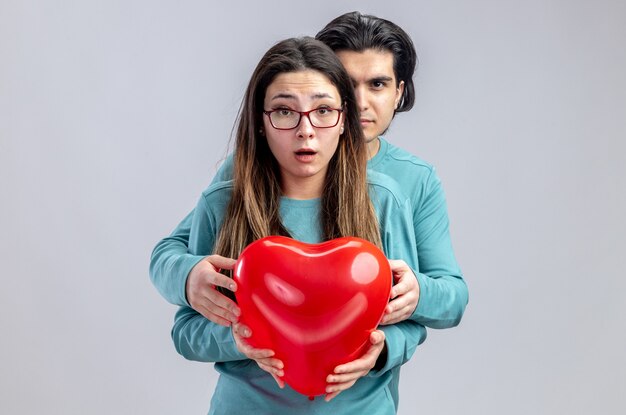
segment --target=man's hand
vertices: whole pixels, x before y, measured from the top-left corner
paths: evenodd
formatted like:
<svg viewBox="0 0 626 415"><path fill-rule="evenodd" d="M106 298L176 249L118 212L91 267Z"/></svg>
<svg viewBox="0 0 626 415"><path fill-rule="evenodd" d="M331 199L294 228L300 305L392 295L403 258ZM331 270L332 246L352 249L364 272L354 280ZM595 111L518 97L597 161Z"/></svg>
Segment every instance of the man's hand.
<svg viewBox="0 0 626 415"><path fill-rule="evenodd" d="M334 398L341 392L348 389L354 385L358 379L366 375L375 365L377 360L384 348L385 344L385 337L384 332L380 330L372 332L369 339L371 344L368 350L361 358L336 367L333 374L329 375L327 379L326 395L325 399L327 402Z"/></svg>
<svg viewBox="0 0 626 415"><path fill-rule="evenodd" d="M227 258L217 255L212 255L205 258L193 267L187 279L186 286L186 293L187 299L192 308L214 323L228 327L237 322L240 314L240 310L236 303L218 291L216 287L222 287L234 292L238 290L235 281L217 271L221 269L226 269L230 270L234 268L236 261L233 259Z"/></svg>
<svg viewBox="0 0 626 415"><path fill-rule="evenodd" d="M380 324L385 325L395 324L408 318L412 315L416 308L419 300L420 288L416 277L410 267L403 260L389 260L395 283L391 291L390 297L392 301L387 305L383 318Z"/></svg>
<svg viewBox="0 0 626 415"><path fill-rule="evenodd" d="M271 374L281 389L284 388L284 381L280 378L285 375L283 369L284 367L283 363L280 359L273 358L274 352L268 349L256 349L250 345L246 340L252 334L249 328L240 323L232 325L232 332L238 350L249 358L255 361L260 368Z"/></svg>

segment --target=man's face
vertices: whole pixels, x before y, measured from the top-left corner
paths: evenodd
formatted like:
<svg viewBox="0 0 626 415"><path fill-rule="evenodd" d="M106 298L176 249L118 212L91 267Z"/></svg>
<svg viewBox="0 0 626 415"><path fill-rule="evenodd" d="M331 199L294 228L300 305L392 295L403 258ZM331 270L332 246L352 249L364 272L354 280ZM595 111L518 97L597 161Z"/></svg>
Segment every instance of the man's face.
<svg viewBox="0 0 626 415"><path fill-rule="evenodd" d="M393 68L393 56L392 52L368 49L362 52L357 52L344 50L336 53L353 81L360 117L361 124L367 143L372 142L388 128L393 118L394 112L398 105L404 89L404 82L397 83Z"/></svg>

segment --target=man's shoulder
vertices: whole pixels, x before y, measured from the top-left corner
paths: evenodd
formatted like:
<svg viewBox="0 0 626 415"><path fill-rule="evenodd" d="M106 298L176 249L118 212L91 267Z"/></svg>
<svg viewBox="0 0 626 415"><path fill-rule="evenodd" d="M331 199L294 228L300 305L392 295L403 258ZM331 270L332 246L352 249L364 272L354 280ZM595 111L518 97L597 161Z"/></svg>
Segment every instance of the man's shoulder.
<svg viewBox="0 0 626 415"><path fill-rule="evenodd" d="M379 152L368 166L372 170L382 173L390 177L398 183L404 192L414 198L420 196L416 193L421 193L423 189L429 187L429 183L436 181L436 175L434 167L429 163L403 149L393 145L381 138L381 146Z"/></svg>
<svg viewBox="0 0 626 415"><path fill-rule="evenodd" d="M211 206L217 203L228 203L231 197L233 188L233 180L226 180L212 183L202 192L202 198Z"/></svg>
<svg viewBox="0 0 626 415"><path fill-rule="evenodd" d="M398 181L386 174L376 170L368 169L367 174L367 181L370 189L376 196L376 200L380 202L385 200L393 202L396 206L401 206L407 201L407 196Z"/></svg>
<svg viewBox="0 0 626 415"><path fill-rule="evenodd" d="M403 169L411 169L429 174L433 169L433 165L413 154L403 149L388 142L386 142L387 150L384 155L384 164Z"/></svg>

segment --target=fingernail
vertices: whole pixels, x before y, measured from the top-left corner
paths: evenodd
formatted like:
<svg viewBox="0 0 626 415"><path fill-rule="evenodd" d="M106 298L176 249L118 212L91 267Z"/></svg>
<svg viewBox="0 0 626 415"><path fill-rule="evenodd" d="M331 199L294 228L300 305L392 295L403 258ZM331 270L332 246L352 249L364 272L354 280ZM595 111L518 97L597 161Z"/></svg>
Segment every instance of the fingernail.
<svg viewBox="0 0 626 415"><path fill-rule="evenodd" d="M235 289L235 285L231 283L228 288L230 289L228 290L234 291Z"/></svg>

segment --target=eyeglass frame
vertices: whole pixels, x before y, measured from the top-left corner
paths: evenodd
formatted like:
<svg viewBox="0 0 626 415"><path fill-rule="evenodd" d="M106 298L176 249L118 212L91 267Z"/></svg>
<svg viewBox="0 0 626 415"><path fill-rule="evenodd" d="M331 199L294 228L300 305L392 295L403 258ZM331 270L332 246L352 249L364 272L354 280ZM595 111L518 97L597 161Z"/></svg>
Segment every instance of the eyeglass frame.
<svg viewBox="0 0 626 415"><path fill-rule="evenodd" d="M332 128L337 126L343 112L342 108L319 107L306 111L299 111L286 108L279 108L272 110L267 111L263 109L263 113L268 116L268 118L272 127L277 130L282 130L284 131L296 129L299 125L302 119L303 115L307 117L311 125L315 128ZM312 112L319 110L319 109L323 109L332 110L338 111L338 116L335 124L331 126L321 127L315 126L312 121L309 114ZM299 118L297 123L294 127L288 128L279 128L274 125L271 116L272 113L282 110L288 110L299 114Z"/></svg>

